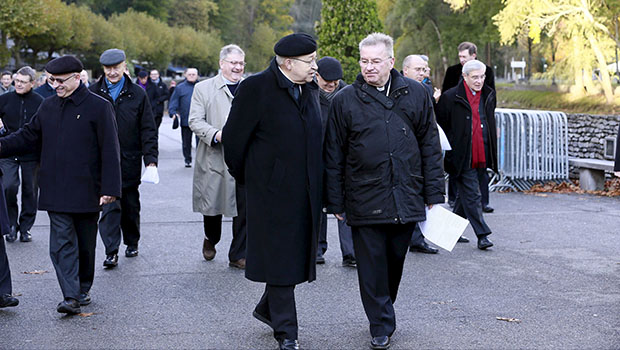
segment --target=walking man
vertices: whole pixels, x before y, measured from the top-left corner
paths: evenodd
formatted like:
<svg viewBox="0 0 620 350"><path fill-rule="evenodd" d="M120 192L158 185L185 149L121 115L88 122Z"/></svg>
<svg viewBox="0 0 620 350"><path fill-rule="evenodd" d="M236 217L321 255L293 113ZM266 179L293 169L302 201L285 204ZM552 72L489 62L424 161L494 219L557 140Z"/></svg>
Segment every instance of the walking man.
<svg viewBox="0 0 620 350"><path fill-rule="evenodd" d="M191 167L192 159L192 132L189 126L189 114L193 91L198 79L198 70L195 68L187 68L184 74L185 80L176 86L170 98L169 107L169 116L175 118L179 118L179 123L181 127L182 145L182 149L185 162L185 167Z"/></svg>
<svg viewBox="0 0 620 350"><path fill-rule="evenodd" d="M144 165L150 167L156 167L158 156L158 136L149 101L145 91L132 81L124 72L126 68L126 57L124 51L117 49L108 49L100 57L100 62L103 66L104 76L90 86L90 90L108 101L113 105L118 126L118 133L117 137L120 145L122 177L122 197L120 201L116 201L104 206L100 221L100 234L105 246L106 258L102 265L107 268L115 268L118 263L118 253L121 240L121 231L123 241L126 246L125 256L129 258L137 256L140 237L140 206L139 189L142 165L140 161L144 160Z"/></svg>
<svg viewBox="0 0 620 350"><path fill-rule="evenodd" d="M245 269L246 233L245 192L242 184L236 184L234 179L228 171L225 163L222 142L222 129L228 117L233 99L243 75L245 63L245 55L242 49L236 45L227 45L220 50L220 74L196 84L192 98L189 116L189 127L199 140L197 147L193 181L193 211L203 214L204 228L203 255L206 260L212 260L216 253L215 246L221 239L222 215L233 217L233 237L228 255L230 267Z"/></svg>
<svg viewBox="0 0 620 350"><path fill-rule="evenodd" d="M242 82L233 101L230 114L222 134L226 164L237 183L245 184L247 207L247 226L246 279L267 284L265 290L252 315L271 327L281 349L298 349L298 327L294 291L295 285L315 279L318 231L321 197L322 164L321 155L321 120L317 85L313 81L316 70L316 41L307 34L297 33L282 37L274 47L276 56L266 70L250 77Z"/></svg>
<svg viewBox="0 0 620 350"><path fill-rule="evenodd" d="M390 36L380 33L372 33L359 43L361 73L353 84L346 87L333 99L326 133L325 152L327 211L336 215L339 220L344 220L342 213L346 213L346 219L352 230L362 304L370 323L371 344L372 349L387 349L396 327L394 307L408 246L416 223L425 220L425 207L444 202L444 184L438 133L433 116L431 99L421 84L405 78L393 68L394 62L393 40Z"/></svg>
<svg viewBox="0 0 620 350"><path fill-rule="evenodd" d="M48 211L50 222L50 254L64 298L57 308L60 313L76 314L81 312L80 306L88 305L91 300L89 293L94 279L94 265L97 229L97 223L101 206L115 201L121 194L120 156L116 122L112 104L92 93L80 82L80 73L84 65L74 56L66 55L52 60L45 66L50 75L48 80L56 90L57 95L45 99L31 121L15 133L0 139L0 157L12 156L16 154L36 152L39 144L41 155L39 209Z"/></svg>
<svg viewBox="0 0 620 350"><path fill-rule="evenodd" d="M150 72L148 81L146 86L146 90L151 106L153 114L155 121L156 126L158 129L162 121L165 101L169 100L168 88L164 82L163 82L157 69L152 69Z"/></svg>
<svg viewBox="0 0 620 350"><path fill-rule="evenodd" d="M32 238L30 231L35 222L37 207L37 173L39 165L39 151L31 153L0 159L0 168L3 174L2 178L10 226L10 231L6 238L7 242L14 242L17 238L17 233L20 232L20 242L30 242ZM0 96L0 115L3 132L0 127L0 137L5 137L15 132L31 121L33 116L44 99L33 90L36 72L30 67L26 65L18 70L15 80L15 90ZM21 213L19 210L17 196L21 183ZM20 168L21 170L21 182L20 179Z"/></svg>

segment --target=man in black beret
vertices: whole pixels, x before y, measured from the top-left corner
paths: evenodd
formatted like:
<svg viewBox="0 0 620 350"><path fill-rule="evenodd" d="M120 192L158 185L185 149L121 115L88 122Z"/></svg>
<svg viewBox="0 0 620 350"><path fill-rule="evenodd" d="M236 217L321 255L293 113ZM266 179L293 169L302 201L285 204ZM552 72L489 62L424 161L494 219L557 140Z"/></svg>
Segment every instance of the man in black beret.
<svg viewBox="0 0 620 350"><path fill-rule="evenodd" d="M315 279L316 271L317 240L319 229L320 202L322 171L321 146L321 123L317 84L313 81L316 70L316 42L310 35L298 33L281 38L274 48L276 55L267 69L242 81L233 100L231 110L222 134L225 161L236 181L246 186L247 224L246 279L266 283L265 291L252 315L271 327L281 349L298 349L298 330L294 292L295 285Z"/></svg>
<svg viewBox="0 0 620 350"><path fill-rule="evenodd" d="M115 268L118 263L118 253L121 240L121 230L123 241L127 247L124 255L129 258L138 256L138 245L140 237L140 207L139 188L142 168L141 161L143 160L145 166L156 167L158 158L158 135L150 103L144 89L131 81L130 77L125 74L126 66L124 51L119 49L108 49L100 57L100 62L103 66L104 76L90 86L90 90L107 100L113 105L118 125L118 137L121 152L122 190L123 195L120 201L114 202L104 206L100 221L100 234L105 246L106 258L102 265L107 268Z"/></svg>
<svg viewBox="0 0 620 350"><path fill-rule="evenodd" d="M318 61L318 70L316 76L316 81L319 87L321 111L322 133L324 139L328 116L329 107L333 98L346 84L342 81L343 73L340 62L335 58L329 56L325 56ZM356 267L355 255L353 250L352 235L350 227L343 221L338 221L338 230L341 250L343 259L341 264L346 267ZM326 261L323 256L327 249L327 215L323 212L321 215L321 228L319 238L317 256L317 264L322 264Z"/></svg>
<svg viewBox="0 0 620 350"><path fill-rule="evenodd" d="M76 314L81 312L81 306L88 305L91 301L89 293L94 279L94 265L97 229L97 223L101 206L115 201L121 194L120 156L116 123L112 105L89 91L80 81L80 73L83 68L82 63L75 56L63 56L50 61L45 68L50 75L48 81L56 91L56 95L45 99L31 121L9 136L0 138L0 157L5 157L40 151L39 210L47 210L50 220L50 254L64 298L57 308L60 313Z"/></svg>

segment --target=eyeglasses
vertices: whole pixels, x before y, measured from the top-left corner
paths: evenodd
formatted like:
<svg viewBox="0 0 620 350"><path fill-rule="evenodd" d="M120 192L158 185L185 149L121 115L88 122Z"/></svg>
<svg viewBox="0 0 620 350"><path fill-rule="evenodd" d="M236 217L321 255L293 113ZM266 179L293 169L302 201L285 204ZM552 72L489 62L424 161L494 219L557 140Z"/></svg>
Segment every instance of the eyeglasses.
<svg viewBox="0 0 620 350"><path fill-rule="evenodd" d="M373 66L381 64L383 62L388 60L392 58L393 57L386 57L388 58L380 59L374 59L370 60L366 59L361 59L359 60L359 64L363 67L365 67L369 65Z"/></svg>
<svg viewBox="0 0 620 350"><path fill-rule="evenodd" d="M291 59L303 62L307 64L311 65L315 64L316 66L317 62L316 57L311 59L311 60L306 61L299 58L294 57L290 57L290 59Z"/></svg>
<svg viewBox="0 0 620 350"><path fill-rule="evenodd" d="M239 65L243 67L246 65L246 62L242 61L236 61L222 60L229 63L234 66Z"/></svg>
<svg viewBox="0 0 620 350"><path fill-rule="evenodd" d="M63 84L70 79L76 76L78 74L76 73L75 73L64 79L58 78L56 78L52 76L48 77L48 79L47 79L50 84L54 84L56 82L59 84Z"/></svg>
<svg viewBox="0 0 620 350"><path fill-rule="evenodd" d="M423 72L427 69L424 67L412 67L411 69L416 72Z"/></svg>
<svg viewBox="0 0 620 350"><path fill-rule="evenodd" d="M33 82L31 81L25 81L17 79L14 79L15 84L27 84Z"/></svg>
<svg viewBox="0 0 620 350"><path fill-rule="evenodd" d="M486 76L484 73L483 75L477 76L470 76L468 75L470 79L474 80L475 81L479 80L483 80L487 77Z"/></svg>

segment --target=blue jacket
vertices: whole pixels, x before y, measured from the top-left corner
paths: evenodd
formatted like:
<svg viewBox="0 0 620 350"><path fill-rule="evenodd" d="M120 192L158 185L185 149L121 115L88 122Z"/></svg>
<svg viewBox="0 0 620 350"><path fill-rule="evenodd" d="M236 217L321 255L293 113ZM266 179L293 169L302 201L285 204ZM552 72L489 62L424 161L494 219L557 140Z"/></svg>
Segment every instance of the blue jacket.
<svg viewBox="0 0 620 350"><path fill-rule="evenodd" d="M181 118L180 121L180 125L185 127L189 127L188 120L189 113L190 109L191 99L196 82L190 83L185 80L181 83L177 85L170 99L169 104L169 114L171 118L175 114L179 114Z"/></svg>

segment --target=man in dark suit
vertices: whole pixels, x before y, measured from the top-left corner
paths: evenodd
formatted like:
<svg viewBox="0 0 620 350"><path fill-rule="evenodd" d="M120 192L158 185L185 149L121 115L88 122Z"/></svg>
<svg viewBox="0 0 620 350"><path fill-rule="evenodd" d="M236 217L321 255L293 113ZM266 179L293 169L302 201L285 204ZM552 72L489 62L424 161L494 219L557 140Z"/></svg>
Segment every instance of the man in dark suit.
<svg viewBox="0 0 620 350"><path fill-rule="evenodd" d="M1 239L1 235L9 233L10 225L6 205L5 207L4 191L2 187L2 175L0 170L0 308L11 307L17 306L19 304L19 300L12 295L12 285L9 264L8 258L6 254L4 239Z"/></svg>
<svg viewBox="0 0 620 350"><path fill-rule="evenodd" d="M246 185L247 230L246 279L266 283L265 291L252 315L271 327L281 349L298 349L298 329L294 293L295 285L315 279L316 271L315 263L321 202L322 161L321 156L321 120L317 86L313 79L317 68L315 39L306 34L296 33L280 39L274 47L276 56L266 70L250 77L240 83L222 134L225 160L230 172L238 183Z"/></svg>
<svg viewBox="0 0 620 350"><path fill-rule="evenodd" d="M372 349L387 349L396 327L394 304L397 295L407 251L416 223L426 219L425 208L445 201L443 191L444 184L438 133L433 116L431 97L420 83L405 78L393 68L394 62L393 39L387 35L373 32L359 43L361 72L354 83L346 87L335 97L331 104L324 148L327 211L342 221L345 211L347 223L351 226L362 302L370 325L371 340L370 345Z"/></svg>
<svg viewBox="0 0 620 350"><path fill-rule="evenodd" d="M45 83L33 90L38 94L41 95L44 99L48 97L56 95L56 91L52 86L49 81L49 80L46 79ZM50 72L45 72L46 76L50 76Z"/></svg>
<svg viewBox="0 0 620 350"><path fill-rule="evenodd" d="M152 69L150 72L146 87L146 91L150 102L153 114L155 121L156 126L158 129L162 121L164 109L164 104L169 98L168 88L161 78L159 73L157 69Z"/></svg>
<svg viewBox="0 0 620 350"><path fill-rule="evenodd" d="M444 165L446 170L455 183L458 194L454 208L455 213L469 220L478 239L478 248L484 250L494 245L487 237L492 232L483 219L478 170L489 168L497 172L497 138L494 111L496 104L495 91L485 84L485 66L482 62L475 60L470 60L463 67L463 80L455 87L443 92L437 107L437 121L445 132L453 149L446 152Z"/></svg>
<svg viewBox="0 0 620 350"><path fill-rule="evenodd" d="M101 206L115 201L121 194L120 156L116 123L112 105L91 92L81 83L79 74L84 66L75 56L66 55L51 61L45 66L50 75L48 80L56 90L56 95L45 99L31 121L18 131L0 140L0 157L4 157L40 151L41 165L39 173L39 209L48 211L50 222L50 255L64 298L57 308L60 313L76 314L81 312L80 306L87 305L92 301L89 294L94 278L94 265L98 217Z"/></svg>
<svg viewBox="0 0 620 350"><path fill-rule="evenodd" d="M142 159L146 167L156 167L158 156L158 136L149 101L145 91L132 81L124 72L126 68L124 51L117 49L108 49L100 57L100 62L103 66L104 76L90 86L90 90L110 102L114 107L116 119L118 126L118 137L121 154L122 184L122 200L105 205L100 220L100 233L106 249L106 258L102 265L107 268L115 268L118 263L118 253L121 240L121 231L123 241L127 247L124 255L129 258L137 256L140 237L140 198L139 189L142 167Z"/></svg>

